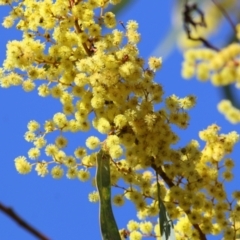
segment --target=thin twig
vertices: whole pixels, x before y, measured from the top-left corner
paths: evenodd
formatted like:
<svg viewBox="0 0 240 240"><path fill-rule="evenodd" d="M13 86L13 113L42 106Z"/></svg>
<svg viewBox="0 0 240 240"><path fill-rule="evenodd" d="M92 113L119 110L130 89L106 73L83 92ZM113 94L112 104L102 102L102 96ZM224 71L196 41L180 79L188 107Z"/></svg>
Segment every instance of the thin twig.
<svg viewBox="0 0 240 240"><path fill-rule="evenodd" d="M219 51L219 49L213 45L207 40L202 37L194 37L192 36L191 27L195 28L196 29L198 27L207 27L207 25L205 21L204 13L199 9L196 3L192 4L190 4L189 5L188 0L186 0L186 1L183 13L183 17L184 29L187 35L188 39L195 41L201 41L204 46L208 48L212 49L216 51ZM192 15L193 13L197 13L200 17L200 21L198 21L194 20Z"/></svg>
<svg viewBox="0 0 240 240"><path fill-rule="evenodd" d="M17 223L23 228L27 231L35 236L40 240L50 240L49 238L45 236L34 228L20 217L19 215L15 213L13 209L10 208L5 206L1 203L0 204L0 211L2 211L4 213Z"/></svg>
<svg viewBox="0 0 240 240"><path fill-rule="evenodd" d="M172 180L172 178L171 180L163 170L161 167L157 167L154 163L150 166L156 171L157 175L158 173L167 185L170 188L174 186L175 186ZM197 231L199 234L200 240L207 240L206 236L203 232L198 224L193 224L193 226ZM191 210L189 210L191 209L187 210L184 212L188 215L191 214Z"/></svg>
<svg viewBox="0 0 240 240"><path fill-rule="evenodd" d="M213 50L218 51L216 52L220 51L220 50L208 41L205 39L201 37L199 37L195 38L189 35L188 38L193 41L201 41L205 47L206 47Z"/></svg>
<svg viewBox="0 0 240 240"><path fill-rule="evenodd" d="M83 32L80 26L79 25L77 17L74 22L75 31L79 34ZM91 51L88 47L86 43L84 43L86 42L82 43L82 45L84 49L88 56L91 56L93 53Z"/></svg>
<svg viewBox="0 0 240 240"><path fill-rule="evenodd" d="M235 25L227 12L221 5L214 0L211 1L217 6L224 16L228 21L232 28L235 34L236 32Z"/></svg>

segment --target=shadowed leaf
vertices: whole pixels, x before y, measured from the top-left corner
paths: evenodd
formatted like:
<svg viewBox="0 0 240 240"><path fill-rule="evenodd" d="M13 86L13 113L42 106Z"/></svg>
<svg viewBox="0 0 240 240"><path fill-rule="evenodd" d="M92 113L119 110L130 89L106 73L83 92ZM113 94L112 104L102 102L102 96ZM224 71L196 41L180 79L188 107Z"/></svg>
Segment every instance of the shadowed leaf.
<svg viewBox="0 0 240 240"><path fill-rule="evenodd" d="M102 150L100 150L97 155L97 160L96 181L100 199L100 222L102 235L102 239L105 240L121 240L116 222L112 211L111 200L111 192L110 171L110 157L107 153Z"/></svg>
<svg viewBox="0 0 240 240"><path fill-rule="evenodd" d="M171 236L171 230L173 229L173 225L172 221L168 218L166 209L162 200L161 201L160 192L160 185L158 181L158 175L156 172L157 180L157 186L158 198L159 216L159 224L161 236L163 236L165 233L165 239L168 240L170 236L170 239L174 239Z"/></svg>

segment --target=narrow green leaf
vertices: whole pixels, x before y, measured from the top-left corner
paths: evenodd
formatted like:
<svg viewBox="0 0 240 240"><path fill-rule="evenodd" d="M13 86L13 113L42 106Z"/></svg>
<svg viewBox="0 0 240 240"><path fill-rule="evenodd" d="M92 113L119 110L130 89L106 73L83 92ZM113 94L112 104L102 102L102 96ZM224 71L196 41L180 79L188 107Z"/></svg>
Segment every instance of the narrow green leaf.
<svg viewBox="0 0 240 240"><path fill-rule="evenodd" d="M171 232L171 225L168 223L167 227L166 225L165 236L167 240L168 240L170 236Z"/></svg>
<svg viewBox="0 0 240 240"><path fill-rule="evenodd" d="M107 153L102 150L100 150L97 155L97 161L96 178L97 188L99 193L100 201L100 223L102 235L102 239L105 240L121 240L116 222L112 211L111 200L111 192L110 171L110 157Z"/></svg>
<svg viewBox="0 0 240 240"><path fill-rule="evenodd" d="M163 236L165 232L165 236L166 240L168 240L171 235L171 231L173 228L173 224L171 220L169 220L165 206L162 200L161 201L160 192L160 185L158 179L158 175L156 171L157 185L158 197L159 215L159 224L161 236Z"/></svg>
<svg viewBox="0 0 240 240"><path fill-rule="evenodd" d="M159 218L160 230L161 236L163 235L164 231L164 226L166 221L166 217L165 206L164 206L160 197L160 185L158 181L158 180L157 178L157 182L158 198L159 214Z"/></svg>

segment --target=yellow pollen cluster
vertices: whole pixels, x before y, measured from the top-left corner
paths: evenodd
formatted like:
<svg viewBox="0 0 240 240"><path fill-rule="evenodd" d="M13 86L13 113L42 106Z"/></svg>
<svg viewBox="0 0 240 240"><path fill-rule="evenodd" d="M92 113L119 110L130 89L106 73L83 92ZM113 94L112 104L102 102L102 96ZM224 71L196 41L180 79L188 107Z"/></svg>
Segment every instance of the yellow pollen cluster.
<svg viewBox="0 0 240 240"><path fill-rule="evenodd" d="M143 236L154 236L160 240L159 222L147 221L148 217L159 217L159 191L170 219L177 220L175 228L177 239L199 239L200 235L213 233L231 237L236 232L235 223L240 220L239 207L240 193L235 191L232 197L238 201L235 205L227 199L223 182L232 180L233 176L231 170L234 165L233 160L226 156L231 153L239 138L238 133L219 134L220 127L214 124L199 132L200 139L206 143L202 151L198 140L192 140L183 147L173 147L181 138L172 130L173 126L185 130L189 125L190 117L187 111L196 105L196 97L191 95L180 98L174 94L165 98L162 85L154 81L155 72L161 69L163 58L151 57L146 61L140 57L138 46L142 36L138 32L138 23L130 19L125 26L118 25L118 18L106 7L122 2L118 0L88 0L84 1L46 0L40 1L26 0L19 3L6 0L0 0L0 5L10 5L12 10L9 16L5 18L3 24L7 29L16 23L16 28L23 32L22 41L9 41L7 45L7 54L0 73L0 86L6 88L13 86L21 86L27 93L37 88L38 96L54 98L62 104L62 111L57 112L42 124L34 120L29 121L24 139L34 145L28 152L28 159L22 156L15 158L15 167L20 174L28 174L33 168L41 178L49 174L55 179L61 179L64 175L69 179L78 179L83 182L91 179L91 169L96 167L96 157L99 149L104 148L110 156L110 169L111 185L121 191L113 197L113 203L117 206L123 206L126 199L132 201L136 209L139 222L131 220L125 229L120 230L120 236L128 235L131 240L141 240ZM240 71L237 67L240 50L240 46L237 42L218 52L211 50L190 50L186 53L182 71L184 78L190 78L196 74L200 80L205 81L210 78L215 85L225 85L235 81L240 82ZM97 135L88 136L84 146L76 146L72 154L68 153L70 142L67 138L69 133L74 133L81 138L84 133L94 129ZM226 102L219 105L220 111L228 112L230 121L238 121L238 115ZM94 190L88 197L90 202L97 202L100 196ZM55 137L54 143L48 143L47 139L52 133ZM160 176L161 180L157 182L156 173ZM125 186L119 186L122 181ZM240 30L237 26L238 36ZM223 171L219 174L220 167Z"/></svg>

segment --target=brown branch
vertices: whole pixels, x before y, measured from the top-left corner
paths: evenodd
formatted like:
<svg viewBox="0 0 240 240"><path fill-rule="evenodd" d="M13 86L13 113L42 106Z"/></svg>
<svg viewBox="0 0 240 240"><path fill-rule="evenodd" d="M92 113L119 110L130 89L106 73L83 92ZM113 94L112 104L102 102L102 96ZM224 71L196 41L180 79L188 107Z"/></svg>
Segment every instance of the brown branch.
<svg viewBox="0 0 240 240"><path fill-rule="evenodd" d="M151 166L161 177L165 182L168 186L170 188L174 186L176 185L173 182L167 175L163 170L161 167L158 167L154 164L151 165ZM200 239L201 240L207 240L206 236L202 231L199 225L197 224L192 224L194 228L198 231ZM191 214L191 210L190 209L184 212L187 214Z"/></svg>
<svg viewBox="0 0 240 240"><path fill-rule="evenodd" d="M195 29L198 27L207 27L207 25L205 21L204 13L199 9L196 3L192 4L190 4L189 5L188 0L186 0L185 9L184 7L183 16L183 22L184 26L183 26L188 38L189 39L193 41L200 41L206 47L212 49L216 51L218 51L220 50L209 42L209 41L202 37L192 37L191 27L194 27ZM198 13L196 14L200 15L201 19L200 21L195 21L193 18L192 13Z"/></svg>
<svg viewBox="0 0 240 240"><path fill-rule="evenodd" d="M17 223L23 228L27 231L35 236L40 240L50 240L49 238L45 236L41 233L35 229L29 224L25 221L18 215L14 212L14 210L10 208L5 206L1 203L0 204L0 211L2 211L4 213Z"/></svg>
<svg viewBox="0 0 240 240"><path fill-rule="evenodd" d="M158 167L154 164L152 164L151 167L158 173L168 186L170 188L174 186L175 186L173 182L172 181L162 169L161 167Z"/></svg>
<svg viewBox="0 0 240 240"><path fill-rule="evenodd" d="M193 41L201 41L204 46L210 49L212 49L218 52L219 50L219 49L210 43L210 42L203 38L202 37L194 38L190 35L188 35L188 38Z"/></svg>
<svg viewBox="0 0 240 240"><path fill-rule="evenodd" d="M77 17L74 22L75 31L78 33L82 33L83 32L80 26L79 25ZM82 45L84 49L88 56L92 56L93 52L89 49L86 43L82 43Z"/></svg>

